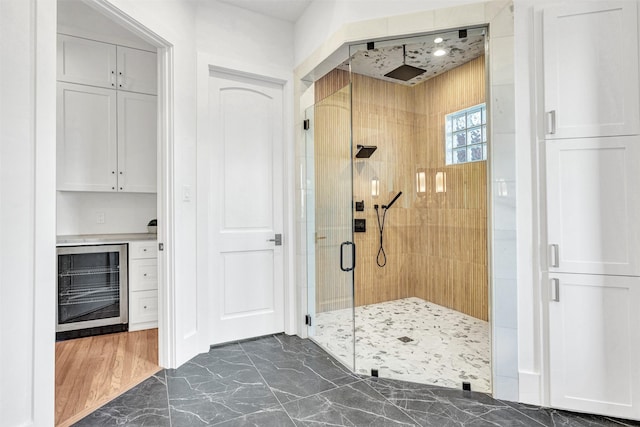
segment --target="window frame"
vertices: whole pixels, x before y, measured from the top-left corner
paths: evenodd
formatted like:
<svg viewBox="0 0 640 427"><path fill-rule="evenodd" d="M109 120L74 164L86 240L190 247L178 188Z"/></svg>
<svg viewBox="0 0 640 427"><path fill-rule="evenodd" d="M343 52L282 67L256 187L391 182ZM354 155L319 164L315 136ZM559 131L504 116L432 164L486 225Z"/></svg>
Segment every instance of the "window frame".
<svg viewBox="0 0 640 427"><path fill-rule="evenodd" d="M445 150L445 165L450 166L487 160L487 120L486 103L481 103L445 115L445 136L444 140ZM480 158L471 157L475 155L474 150L481 150ZM479 122L474 121L475 113L479 113ZM460 160L460 155L456 154L464 151L464 160ZM457 141L463 141L455 143Z"/></svg>

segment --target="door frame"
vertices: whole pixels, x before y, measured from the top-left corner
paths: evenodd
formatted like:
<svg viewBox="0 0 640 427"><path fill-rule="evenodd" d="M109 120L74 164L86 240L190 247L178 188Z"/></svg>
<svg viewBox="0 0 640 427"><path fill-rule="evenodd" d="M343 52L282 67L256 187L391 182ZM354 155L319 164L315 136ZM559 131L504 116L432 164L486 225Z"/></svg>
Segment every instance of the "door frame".
<svg viewBox="0 0 640 427"><path fill-rule="evenodd" d="M205 143L210 133L207 124L209 107L209 80L212 71L230 75L258 80L282 86L283 102L283 208L284 216L283 220L284 294L284 333L295 334L296 330L295 320L298 312L298 301L296 297L295 275L296 243L294 231L295 227L295 207L294 178L291 173L294 163L292 108L293 89L291 73L267 68L262 69L253 67L248 71L248 66L236 63L226 63L219 57L207 53L197 52L197 134L196 141L197 163L196 167L197 191L196 199L200 201L197 206L196 227L200 236L210 236L209 217L212 211L209 195L212 190L210 183L211 166L207 160L211 155L209 146ZM220 285L209 276L208 267L211 254L208 238L198 238L197 245L196 274L198 285L198 322L203 332L200 336L200 348L211 346L212 338L209 304L212 298L211 287Z"/></svg>
<svg viewBox="0 0 640 427"><path fill-rule="evenodd" d="M158 91L157 96L158 105L157 122L157 199L158 243L164 244L164 250L158 252L158 364L162 367L171 368L176 366L175 319L175 305L173 296L175 292L175 253L174 248L175 234L174 217L172 213L175 209L174 168L174 139L173 124L174 116L173 105L174 81L173 74L174 70L173 49L172 44L111 4L108 0L82 0L86 4L104 15L112 21L122 26L157 48Z"/></svg>

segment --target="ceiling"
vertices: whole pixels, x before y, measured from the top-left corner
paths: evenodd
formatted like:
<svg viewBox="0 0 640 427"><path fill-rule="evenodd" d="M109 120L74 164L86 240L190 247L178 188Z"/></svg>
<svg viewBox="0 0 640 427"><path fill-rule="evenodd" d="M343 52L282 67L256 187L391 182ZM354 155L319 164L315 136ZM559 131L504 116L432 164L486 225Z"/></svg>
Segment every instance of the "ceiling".
<svg viewBox="0 0 640 427"><path fill-rule="evenodd" d="M275 18L287 21L293 23L300 17L312 0L218 0L224 3L229 4Z"/></svg>
<svg viewBox="0 0 640 427"><path fill-rule="evenodd" d="M392 44L387 43L370 51L363 47L351 56L351 70L356 73L391 82L413 86L461 65L484 54L485 44L484 30L468 30L468 37L460 38L458 31L400 40ZM384 75L403 64L403 43L405 47L406 55L404 63L427 71L405 82ZM446 53L442 56L434 56L433 52L442 46ZM339 66L339 68L349 70L349 59ZM433 41L439 36L444 40L437 44Z"/></svg>

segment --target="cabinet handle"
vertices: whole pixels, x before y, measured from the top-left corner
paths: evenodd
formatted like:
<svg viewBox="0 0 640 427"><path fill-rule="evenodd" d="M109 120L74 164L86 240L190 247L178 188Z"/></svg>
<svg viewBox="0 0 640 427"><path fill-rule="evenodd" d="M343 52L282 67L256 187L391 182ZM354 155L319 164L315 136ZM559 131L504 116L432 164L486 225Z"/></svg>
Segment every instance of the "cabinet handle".
<svg viewBox="0 0 640 427"><path fill-rule="evenodd" d="M558 268L559 266L559 245L557 244L551 244L549 245L550 253L549 251L550 261L550 267Z"/></svg>
<svg viewBox="0 0 640 427"><path fill-rule="evenodd" d="M112 174L115 174L115 171L112 171Z"/></svg>
<svg viewBox="0 0 640 427"><path fill-rule="evenodd" d="M147 308L146 304L145 306L143 306L144 309L148 309Z"/></svg>
<svg viewBox="0 0 640 427"><path fill-rule="evenodd" d="M120 190L123 190L123 187L119 187Z"/></svg>
<svg viewBox="0 0 640 427"><path fill-rule="evenodd" d="M547 129L547 133L550 134L555 134L556 132L556 111L554 110L550 110L552 111L547 112L547 124L546 122Z"/></svg>
<svg viewBox="0 0 640 427"><path fill-rule="evenodd" d="M115 187L112 187L112 190L115 190Z"/></svg>
<svg viewBox="0 0 640 427"><path fill-rule="evenodd" d="M551 285L551 300L555 302L559 302L560 300L559 296L560 297L559 293L560 291L559 287L560 283L558 278L552 278L554 279L550 279Z"/></svg>

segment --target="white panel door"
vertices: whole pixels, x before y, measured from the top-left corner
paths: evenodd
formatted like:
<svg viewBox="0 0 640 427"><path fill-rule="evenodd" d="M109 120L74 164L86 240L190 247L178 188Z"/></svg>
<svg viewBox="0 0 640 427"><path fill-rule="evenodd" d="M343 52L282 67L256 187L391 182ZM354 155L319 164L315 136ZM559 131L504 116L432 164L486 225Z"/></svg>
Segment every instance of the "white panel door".
<svg viewBox="0 0 640 427"><path fill-rule="evenodd" d="M57 38L57 80L115 89L116 83L116 46L114 45L76 37L59 34Z"/></svg>
<svg viewBox="0 0 640 427"><path fill-rule="evenodd" d="M284 286L283 247L270 240L283 231L283 115L282 86L262 81L213 72L210 76L209 97L212 141L210 213L212 255L210 275L212 279L213 344L284 331Z"/></svg>
<svg viewBox="0 0 640 427"><path fill-rule="evenodd" d="M552 407L627 418L640 419L640 365L638 358L640 347L640 278L592 275L566 274L551 274L549 312L550 385Z"/></svg>
<svg viewBox="0 0 640 427"><path fill-rule="evenodd" d="M640 182L640 136L627 137L589 138L569 140L546 141L546 149L549 261L550 271L561 272L640 276L640 207L637 187Z"/></svg>
<svg viewBox="0 0 640 427"><path fill-rule="evenodd" d="M637 5L635 1L609 1L605 2L563 2L560 6L544 9L544 85L547 139L640 134L640 95L638 85L638 29Z"/></svg>
<svg viewBox="0 0 640 427"><path fill-rule="evenodd" d="M117 78L118 86L118 90L123 90L151 94L155 95L157 92L157 57L156 53L119 46L117 48L117 62L118 74Z"/></svg>
<svg viewBox="0 0 640 427"><path fill-rule="evenodd" d="M117 172L116 90L58 82L57 95L57 190L96 191L117 191Z"/></svg>
<svg viewBox="0 0 640 427"><path fill-rule="evenodd" d="M118 191L131 192L143 192L152 193L156 192L157 170L157 96L122 91L118 91L117 97L118 103Z"/></svg>

